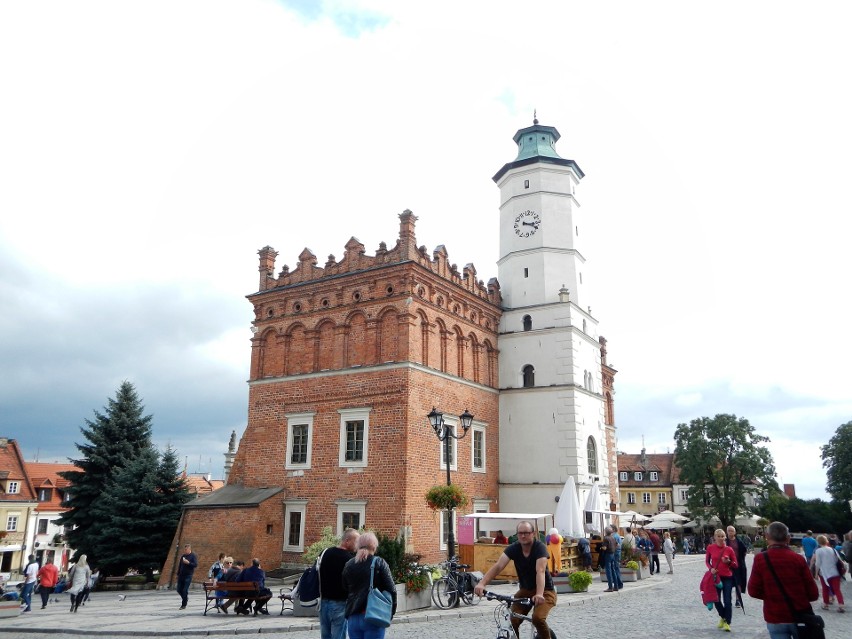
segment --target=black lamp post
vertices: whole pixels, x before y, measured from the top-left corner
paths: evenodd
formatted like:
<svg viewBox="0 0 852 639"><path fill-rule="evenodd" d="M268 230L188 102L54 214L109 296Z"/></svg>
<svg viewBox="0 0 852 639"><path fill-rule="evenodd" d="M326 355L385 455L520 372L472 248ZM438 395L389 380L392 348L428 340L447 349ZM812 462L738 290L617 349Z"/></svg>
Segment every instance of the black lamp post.
<svg viewBox="0 0 852 639"><path fill-rule="evenodd" d="M430 424L439 440L445 443L445 458L447 477L447 486L451 485L450 453L451 447L451 438L457 440L465 437L473 421L473 415L466 410L459 417L463 431L461 435L455 434L450 426L443 420L443 414L434 408L427 416ZM453 517L454 509L451 504L447 510L448 540L447 539L448 560L452 561L455 556L455 540L453 528Z"/></svg>

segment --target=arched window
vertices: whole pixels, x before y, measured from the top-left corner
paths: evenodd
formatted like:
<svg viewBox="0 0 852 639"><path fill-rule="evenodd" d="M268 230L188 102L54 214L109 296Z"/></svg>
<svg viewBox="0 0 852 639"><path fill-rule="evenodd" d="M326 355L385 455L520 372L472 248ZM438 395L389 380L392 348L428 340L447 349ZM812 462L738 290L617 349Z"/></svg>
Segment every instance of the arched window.
<svg viewBox="0 0 852 639"><path fill-rule="evenodd" d="M598 475L598 470L596 445L593 437L588 437L587 450L588 470L590 475Z"/></svg>
<svg viewBox="0 0 852 639"><path fill-rule="evenodd" d="M534 386L534 367L531 365L527 365L522 368L523 374L523 387L528 388Z"/></svg>
<svg viewBox="0 0 852 639"><path fill-rule="evenodd" d="M530 331L532 328L532 319L530 315L525 315L523 318L523 331Z"/></svg>

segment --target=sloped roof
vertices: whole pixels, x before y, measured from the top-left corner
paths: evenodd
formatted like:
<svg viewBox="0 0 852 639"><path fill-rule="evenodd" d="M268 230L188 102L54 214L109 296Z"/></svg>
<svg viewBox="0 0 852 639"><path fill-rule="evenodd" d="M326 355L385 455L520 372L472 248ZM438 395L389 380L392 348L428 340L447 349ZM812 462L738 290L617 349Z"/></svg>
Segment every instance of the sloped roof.
<svg viewBox="0 0 852 639"><path fill-rule="evenodd" d="M0 478L7 480L19 482L19 493L6 493L4 489L0 490L0 501L9 502L30 502L36 500L36 495L25 469L23 457L15 439L0 438Z"/></svg>
<svg viewBox="0 0 852 639"><path fill-rule="evenodd" d="M237 506L254 507L283 491L283 487L248 487L238 484L228 484L220 489L203 496L186 504L184 508L211 508Z"/></svg>
<svg viewBox="0 0 852 639"><path fill-rule="evenodd" d="M656 486L663 487L672 485L672 474L674 466L674 453L656 453L644 454L644 461L642 454L632 454L620 453L617 458L618 472L629 472L627 481L619 480L619 487L651 487ZM651 482L647 473L652 472L659 472L659 480ZM633 472L642 472L644 478L640 481L635 481Z"/></svg>
<svg viewBox="0 0 852 639"><path fill-rule="evenodd" d="M38 510L67 510L62 504L62 490L70 486L71 482L59 476L59 472L74 471L80 471L81 469L70 463L29 462L25 462L26 469L36 493L36 498L40 488L52 488L51 499L46 501L39 501Z"/></svg>
<svg viewBox="0 0 852 639"><path fill-rule="evenodd" d="M184 476L184 480L190 493L199 497L221 489L225 484L224 480L217 480L209 479L205 476L193 475Z"/></svg>

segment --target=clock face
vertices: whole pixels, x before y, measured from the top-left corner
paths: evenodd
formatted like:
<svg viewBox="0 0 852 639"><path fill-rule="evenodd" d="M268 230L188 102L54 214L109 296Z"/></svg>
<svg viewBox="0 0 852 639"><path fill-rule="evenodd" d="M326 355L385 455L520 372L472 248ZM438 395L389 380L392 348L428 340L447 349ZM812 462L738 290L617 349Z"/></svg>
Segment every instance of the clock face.
<svg viewBox="0 0 852 639"><path fill-rule="evenodd" d="M538 214L530 210L526 210L516 216L514 223L514 232L520 237L529 237L537 231L541 223L541 220Z"/></svg>

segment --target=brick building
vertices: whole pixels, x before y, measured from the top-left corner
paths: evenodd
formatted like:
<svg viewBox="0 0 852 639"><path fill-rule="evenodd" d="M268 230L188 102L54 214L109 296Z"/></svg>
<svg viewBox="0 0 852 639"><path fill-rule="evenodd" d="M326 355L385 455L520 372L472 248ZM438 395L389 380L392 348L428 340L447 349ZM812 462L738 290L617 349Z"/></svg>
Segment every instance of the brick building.
<svg viewBox="0 0 852 639"><path fill-rule="evenodd" d="M223 550L244 558L259 556L267 568L301 563L304 551L324 527L366 526L392 535L402 533L425 561L438 562L445 554L449 522L426 507L423 494L432 486L446 482L446 463L471 500L465 512L544 508L550 512L570 473L582 488L598 482L606 502L616 499L613 388L614 369L606 364L606 346L590 310L580 308L583 257L576 245L574 187L583 174L573 161L560 159L552 147L560 134L537 123L518 132L519 157L494 177L501 189L501 282L506 276L513 299L493 278L486 286L471 263L459 271L441 245L430 254L415 239L416 217L408 210L399 215L399 237L390 250L383 242L372 256L353 236L339 261L332 254L321 267L312 251L305 249L292 270L285 266L276 274L276 251L268 246L259 251L259 290L248 297L254 308L247 428L232 459L226 487L187 504L172 549L189 540L204 564ZM454 427L464 409L475 416L468 436L453 442L449 461L425 418L436 405ZM521 451L528 473L504 461L500 448L516 450L525 428L546 432L543 440L525 439ZM527 146L525 134L543 135L544 145ZM549 419L523 420L529 405ZM522 204L527 221L532 233L513 210ZM536 383L525 367L539 367ZM168 582L173 556L162 577Z"/></svg>

